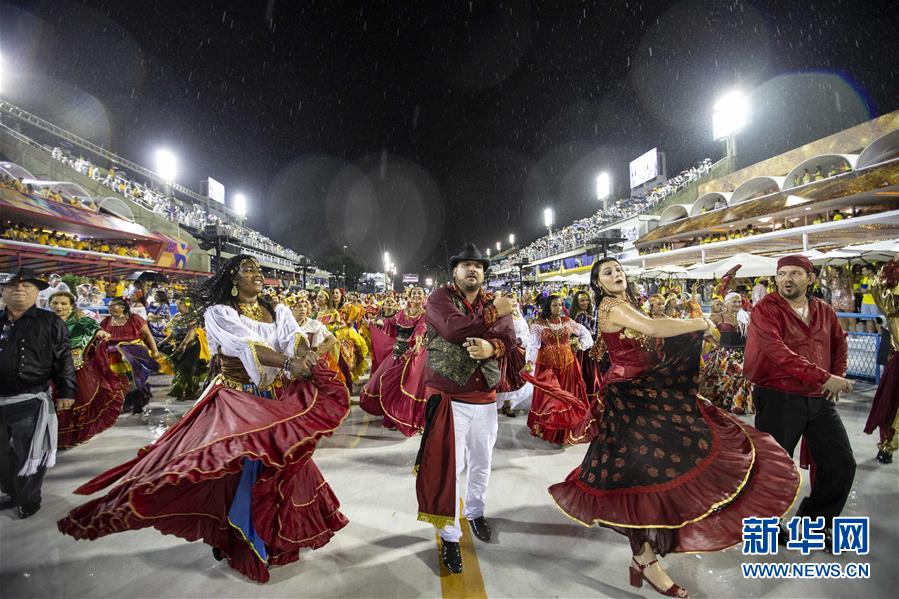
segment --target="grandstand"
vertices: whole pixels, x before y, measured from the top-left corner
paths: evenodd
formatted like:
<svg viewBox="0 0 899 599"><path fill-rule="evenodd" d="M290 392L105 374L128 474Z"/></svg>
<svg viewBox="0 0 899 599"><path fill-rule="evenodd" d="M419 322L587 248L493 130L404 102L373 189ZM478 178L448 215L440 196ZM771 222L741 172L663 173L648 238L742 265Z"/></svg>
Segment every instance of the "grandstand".
<svg viewBox="0 0 899 599"><path fill-rule="evenodd" d="M44 238L55 240L54 259L40 265L60 270L75 264L66 260L92 259L82 246L115 246L118 253L103 254L104 266L111 274L115 260L126 259L118 265L125 269L131 253L139 252L143 257L139 266L197 274L211 272L216 258L207 251L213 248L223 259L239 253L251 254L259 259L271 284L290 284L302 279L303 268L322 276L303 256L244 226L241 217L223 205L178 184L165 182L154 172L115 154L7 102L0 101L0 151L9 161L0 162L0 175L13 184L1 190L0 213L6 221L0 245L1 263L22 263L25 242L29 256L46 250L31 242ZM125 238L112 231L132 231L136 236ZM146 240L162 237L160 249ZM174 257L158 257L174 249L181 253ZM28 242L18 239L26 228L30 236ZM140 250L130 248L141 240ZM59 243L76 246L60 248Z"/></svg>
<svg viewBox="0 0 899 599"><path fill-rule="evenodd" d="M708 159L662 184L642 201L619 200L591 215L519 249L511 249L498 256L491 272L492 284L508 284L520 281L586 281L586 274L596 254L612 253L626 265L644 268L702 263L742 252L768 254L840 247L854 243L899 237L899 110L735 172L727 159L712 164Z"/></svg>

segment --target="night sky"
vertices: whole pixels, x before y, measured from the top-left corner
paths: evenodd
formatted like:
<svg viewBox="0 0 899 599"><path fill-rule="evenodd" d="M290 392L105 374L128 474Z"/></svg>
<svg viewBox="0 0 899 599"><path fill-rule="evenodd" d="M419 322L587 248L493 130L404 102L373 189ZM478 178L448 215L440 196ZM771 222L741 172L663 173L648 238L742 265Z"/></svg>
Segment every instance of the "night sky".
<svg viewBox="0 0 899 599"><path fill-rule="evenodd" d="M611 170L618 197L627 194L627 162L657 145L667 153L669 176L704 158L720 159L724 147L711 140L710 110L715 97L735 86L752 93L754 111L751 124L738 140L742 166L899 108L897 14L891 3L855 0L810 2L640 1L554 2L334 2L68 1L0 3L3 97L152 168L153 150L164 145L181 157L180 182L196 190L207 174L225 183L229 199L239 190L249 198L249 224L301 253L320 255L346 245L376 270L386 249L403 272L445 264L444 239L452 254L464 239L490 246L512 233L526 243L542 234L542 208L553 206L562 225L597 209L593 190L595 173Z"/></svg>

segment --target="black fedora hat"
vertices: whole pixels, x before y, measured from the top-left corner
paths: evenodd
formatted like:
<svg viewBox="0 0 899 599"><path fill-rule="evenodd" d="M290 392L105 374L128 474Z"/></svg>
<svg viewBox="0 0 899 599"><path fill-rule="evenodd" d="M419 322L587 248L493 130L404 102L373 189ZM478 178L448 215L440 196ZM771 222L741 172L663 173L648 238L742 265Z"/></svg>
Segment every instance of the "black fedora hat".
<svg viewBox="0 0 899 599"><path fill-rule="evenodd" d="M15 269L10 272L0 276L0 284L5 285L21 281L32 283L40 290L46 289L49 285L47 282L39 278L33 270L29 268L20 267Z"/></svg>
<svg viewBox="0 0 899 599"><path fill-rule="evenodd" d="M465 243L458 254L451 257L449 262L451 270L455 268L458 263L465 261L473 261L480 262L483 266L485 271L489 268L490 260L482 254L475 244L471 243Z"/></svg>

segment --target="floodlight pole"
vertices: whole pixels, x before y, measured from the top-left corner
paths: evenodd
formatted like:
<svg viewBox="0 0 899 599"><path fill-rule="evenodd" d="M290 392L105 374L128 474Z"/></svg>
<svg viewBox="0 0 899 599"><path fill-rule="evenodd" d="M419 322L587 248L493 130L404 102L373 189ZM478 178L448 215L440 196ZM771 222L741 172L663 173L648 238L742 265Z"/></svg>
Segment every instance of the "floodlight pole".
<svg viewBox="0 0 899 599"><path fill-rule="evenodd" d="M735 162L736 158L737 149L736 148L736 132L726 138L726 154L727 158ZM734 163L734 167L736 166Z"/></svg>

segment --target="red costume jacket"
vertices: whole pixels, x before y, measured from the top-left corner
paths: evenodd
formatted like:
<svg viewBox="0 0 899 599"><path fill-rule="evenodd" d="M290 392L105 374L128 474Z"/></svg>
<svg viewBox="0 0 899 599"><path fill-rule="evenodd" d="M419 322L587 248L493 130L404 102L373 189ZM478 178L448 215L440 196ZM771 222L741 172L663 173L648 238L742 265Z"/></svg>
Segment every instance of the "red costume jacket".
<svg viewBox="0 0 899 599"><path fill-rule="evenodd" d="M495 358L500 359L506 355L508 349L516 347L516 337L510 315L498 319L495 307L490 302L492 298L481 291L473 303L468 302L454 284L450 284L434 291L429 297L426 308L427 323L447 342L462 345L468 337L483 338L491 342L495 350ZM488 385L482 374L480 369L476 370L465 385L461 386L429 368L427 375L427 387L452 395L473 392L489 392L496 388ZM453 295L462 300L465 310L460 310L453 301Z"/></svg>
<svg viewBox="0 0 899 599"><path fill-rule="evenodd" d="M823 395L822 386L831 374L844 376L846 371L848 347L845 333L840 326L832 308L817 298L809 298L810 319L808 326L803 322L784 298L775 292L767 295L752 310L745 352L743 375L756 385L804 396L819 396Z"/></svg>

